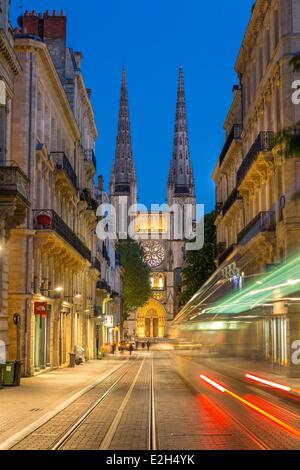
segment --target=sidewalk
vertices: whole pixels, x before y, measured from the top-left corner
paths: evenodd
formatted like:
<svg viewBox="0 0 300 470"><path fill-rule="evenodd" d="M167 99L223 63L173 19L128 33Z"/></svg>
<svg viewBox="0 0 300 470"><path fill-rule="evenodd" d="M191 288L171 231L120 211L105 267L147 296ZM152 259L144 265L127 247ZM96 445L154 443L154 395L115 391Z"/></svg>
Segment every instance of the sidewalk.
<svg viewBox="0 0 300 470"><path fill-rule="evenodd" d="M57 408L63 405L66 401L71 400L73 396L90 386L117 367L118 367L127 359L127 355L121 356L118 355L114 357L108 357L102 360L91 360L84 364L71 368L57 369L32 377L22 379L20 387L6 387L0 390L0 444L13 435L19 432L39 419L43 419L43 415L54 413Z"/></svg>

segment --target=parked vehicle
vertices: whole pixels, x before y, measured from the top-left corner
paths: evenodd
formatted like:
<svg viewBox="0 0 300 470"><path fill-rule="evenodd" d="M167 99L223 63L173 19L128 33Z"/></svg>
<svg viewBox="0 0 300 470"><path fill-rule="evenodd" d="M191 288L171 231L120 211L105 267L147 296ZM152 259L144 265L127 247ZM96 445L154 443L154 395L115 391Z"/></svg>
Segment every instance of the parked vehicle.
<svg viewBox="0 0 300 470"><path fill-rule="evenodd" d="M130 345L132 345L132 350L136 350L136 345L135 341L126 341L122 340L124 341L120 341L118 345L118 350L121 351L129 351L130 349Z"/></svg>

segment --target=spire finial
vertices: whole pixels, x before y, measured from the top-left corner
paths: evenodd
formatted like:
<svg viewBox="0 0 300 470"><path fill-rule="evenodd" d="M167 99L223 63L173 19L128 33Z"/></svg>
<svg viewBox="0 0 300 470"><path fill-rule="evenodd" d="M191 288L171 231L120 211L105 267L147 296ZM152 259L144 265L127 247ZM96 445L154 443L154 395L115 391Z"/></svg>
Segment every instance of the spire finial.
<svg viewBox="0 0 300 470"><path fill-rule="evenodd" d="M180 65L179 70L179 78L178 87L178 91L183 92L184 92L184 80L183 69L182 65Z"/></svg>
<svg viewBox="0 0 300 470"><path fill-rule="evenodd" d="M126 83L126 68L127 67L123 66L122 71L122 87L125 88L126 88L127 84Z"/></svg>

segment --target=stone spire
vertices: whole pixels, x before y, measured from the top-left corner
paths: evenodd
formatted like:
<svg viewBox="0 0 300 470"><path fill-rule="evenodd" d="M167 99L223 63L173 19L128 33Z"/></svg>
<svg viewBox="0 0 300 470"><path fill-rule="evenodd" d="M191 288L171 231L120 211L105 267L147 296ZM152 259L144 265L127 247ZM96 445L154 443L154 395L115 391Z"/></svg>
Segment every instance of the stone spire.
<svg viewBox="0 0 300 470"><path fill-rule="evenodd" d="M175 130L173 154L173 158L171 162L168 183L168 199L170 205L174 197L195 197L194 180L189 148L188 133L185 98L183 70L180 66L179 72L179 76L177 96L176 119Z"/></svg>
<svg viewBox="0 0 300 470"><path fill-rule="evenodd" d="M111 195L133 195L132 191L136 190L132 187L136 185L136 175L135 166L133 158L131 139L130 122L128 100L128 92L126 78L126 70L123 68L122 78L120 104L118 128L116 147L115 160L113 166L111 181Z"/></svg>

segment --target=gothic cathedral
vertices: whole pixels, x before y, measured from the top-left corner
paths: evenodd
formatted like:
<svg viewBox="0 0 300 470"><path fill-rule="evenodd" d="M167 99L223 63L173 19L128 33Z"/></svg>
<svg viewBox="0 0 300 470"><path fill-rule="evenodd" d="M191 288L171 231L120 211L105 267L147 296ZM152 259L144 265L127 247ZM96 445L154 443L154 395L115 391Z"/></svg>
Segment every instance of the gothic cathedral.
<svg viewBox="0 0 300 470"><path fill-rule="evenodd" d="M122 233L125 229L121 220L119 208L135 207L135 213L130 216L126 216L126 223L134 221L134 231L144 249L145 259L151 270L151 276L152 296L146 305L134 312L124 326L124 335L141 340L169 337L169 325L178 309L181 280L181 273L185 258L185 239L176 235L173 228L172 212L167 213L163 210L147 212L139 210L137 198L137 180L132 149L126 73L123 69L116 151L112 172L110 186L110 203L117 209L116 222L118 233ZM176 204L182 206L188 204L192 207L194 218L196 203L194 180L189 148L184 86L183 71L180 66L179 74L173 156L170 166L167 197L168 207L172 207Z"/></svg>

